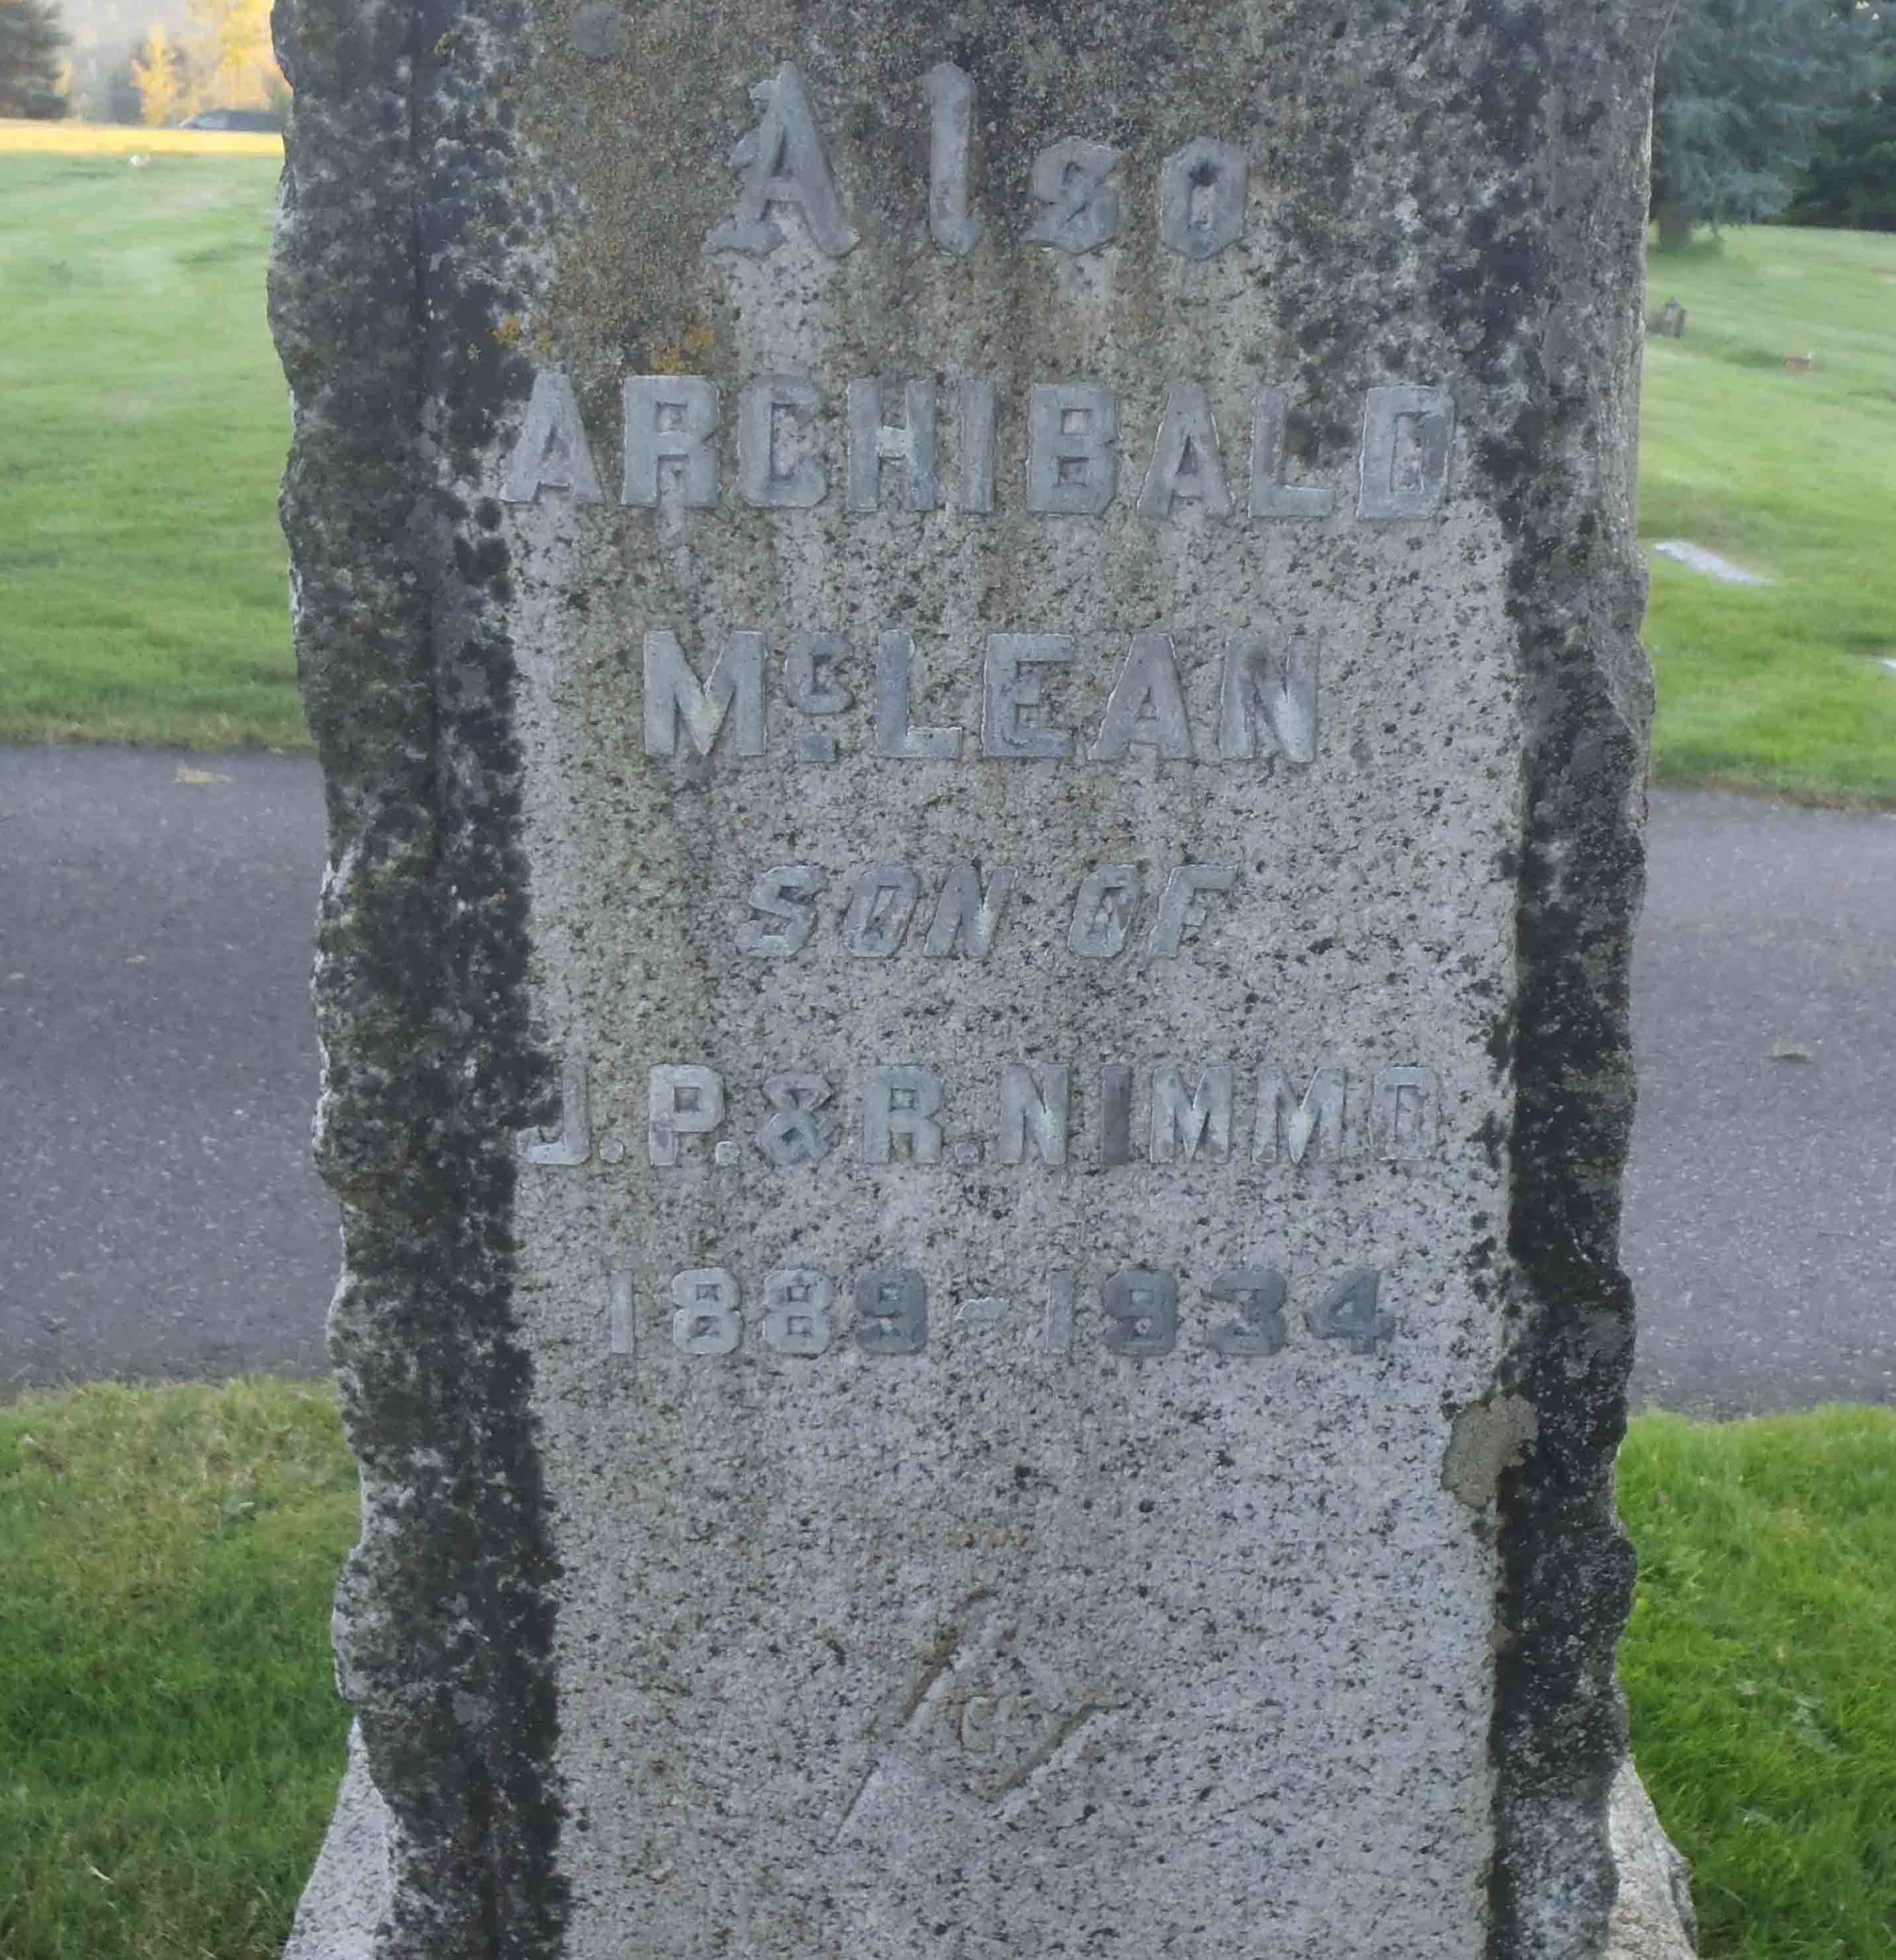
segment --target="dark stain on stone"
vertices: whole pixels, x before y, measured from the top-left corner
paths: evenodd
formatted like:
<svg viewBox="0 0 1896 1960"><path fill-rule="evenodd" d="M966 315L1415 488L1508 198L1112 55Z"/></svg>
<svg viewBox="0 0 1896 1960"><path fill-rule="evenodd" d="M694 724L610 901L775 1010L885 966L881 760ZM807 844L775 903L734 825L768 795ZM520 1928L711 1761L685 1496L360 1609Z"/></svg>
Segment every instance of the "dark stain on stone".
<svg viewBox="0 0 1896 1960"><path fill-rule="evenodd" d="M550 1777L558 1729L552 1676L555 1565L531 1406L532 1366L514 1317L514 1133L552 1100L552 1070L526 1025L526 869L518 836L520 757L511 730L513 651L499 621L510 570L491 499L472 514L439 488L526 393L532 370L496 329L526 302L472 275L483 234L534 222L511 199L507 119L490 108L491 78L459 51L465 15L441 5L363 9L348 0L288 0L278 27L297 94L271 292L272 320L297 413L282 510L299 571L297 652L309 720L326 771L331 868L320 908L316 1006L327 1054L320 1168L343 1203L346 1275L332 1317L331 1342L371 1521L399 1507L399 1533L365 1532L339 1583L341 1675L358 1709L377 1786L402 1822L403 1857L384 1948L412 1960L536 1960L561 1946L568 1895L555 1863L563 1807ZM489 44L520 46L525 11L504 0L482 10Z"/></svg>
<svg viewBox="0 0 1896 1960"><path fill-rule="evenodd" d="M1496 1484L1501 1570L1491 1753L1497 1769L1489 1960L1573 1960L1602 1951L1615 1883L1606 1832L1607 1792L1626 1742L1611 1656L1630 1599L1634 1561L1612 1503L1612 1462L1624 1426L1630 1342L1601 1338L1602 1325L1630 1328L1631 1289L1618 1265L1618 1182L1634 1109L1627 980L1644 864L1637 806L1650 702L1636 632L1643 585L1630 534L1630 457L1598 462L1596 387L1604 371L1630 401L1637 331L1624 295L1639 293L1644 214L1636 198L1643 116L1616 78L1620 56L1538 5L1479 7L1486 46L1471 59L1478 121L1506 189L1468 224L1468 255L1436 281L1434 302L1499 399L1513 403L1478 449L1482 485L1510 541L1508 609L1518 633L1525 740L1525 845L1515 864L1518 984L1511 1026L1497 1029L1494 1052L1513 1058L1517 1098L1508 1144L1510 1338L1497 1390L1534 1418ZM1566 151L1558 186L1535 180L1564 146L1535 130L1555 110L1599 136L1592 154ZM1615 512L1618 576L1567 548L1576 534L1595 540L1604 506ZM1573 333L1557 363L1550 315ZM1563 291L1547 276L1548 262L1572 269ZM1658 21L1639 24L1649 56Z"/></svg>

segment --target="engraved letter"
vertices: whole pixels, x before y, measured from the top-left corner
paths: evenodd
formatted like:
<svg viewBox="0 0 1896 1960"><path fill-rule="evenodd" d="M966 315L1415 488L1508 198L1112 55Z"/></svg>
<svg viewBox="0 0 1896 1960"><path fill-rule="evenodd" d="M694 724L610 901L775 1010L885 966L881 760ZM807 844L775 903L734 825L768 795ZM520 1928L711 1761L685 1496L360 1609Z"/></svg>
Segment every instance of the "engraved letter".
<svg viewBox="0 0 1896 1960"><path fill-rule="evenodd" d="M830 1340L828 1314L832 1301L831 1282L822 1272L806 1268L781 1268L765 1274L763 1296L767 1309L761 1327L765 1344L775 1352L806 1357L822 1354L827 1348Z"/></svg>
<svg viewBox="0 0 1896 1960"><path fill-rule="evenodd" d="M972 78L959 68L945 60L931 68L921 83L931 110L929 218L931 237L937 245L959 256L973 249L983 229L983 220L969 211L967 179L975 91Z"/></svg>
<svg viewBox="0 0 1896 1960"><path fill-rule="evenodd" d="M522 1131L517 1140L519 1151L528 1163L548 1166L571 1167L586 1163L591 1153L591 1135L588 1104L587 1070L584 1061L568 1060L562 1070L560 1136L555 1142L543 1141L533 1130Z"/></svg>
<svg viewBox="0 0 1896 1960"><path fill-rule="evenodd" d="M895 1265L867 1268L858 1276L856 1284L857 1322L854 1335L859 1349L870 1354L890 1355L920 1353L926 1345L926 1287L920 1273Z"/></svg>
<svg viewBox="0 0 1896 1960"><path fill-rule="evenodd" d="M1174 383L1169 388L1152 457L1136 506L1140 516L1156 521L1170 518L1174 501L1182 498L1200 501L1207 517L1221 520L1230 515L1233 508L1215 423L1204 390L1196 383Z"/></svg>
<svg viewBox="0 0 1896 1960"><path fill-rule="evenodd" d="M1133 743L1155 749L1161 756L1172 759L1191 759L1194 752L1172 635L1155 631L1134 636L1126 663L1110 695L1099 737L1088 752L1095 761L1121 759Z"/></svg>
<svg viewBox="0 0 1896 1960"><path fill-rule="evenodd" d="M961 508L965 512L978 514L991 514L994 508L997 406L994 380L991 376L970 376L963 380L961 390Z"/></svg>
<svg viewBox="0 0 1896 1960"><path fill-rule="evenodd" d="M851 705L853 697L849 689L835 680L828 670L844 656L844 642L840 633L798 632L789 635L785 655L784 682L785 698L791 706L803 714L826 717L841 713ZM794 752L797 762L832 763L836 758L835 738L826 733L807 730L797 736Z"/></svg>
<svg viewBox="0 0 1896 1960"><path fill-rule="evenodd" d="M1335 492L1319 485L1288 485L1284 482L1289 390L1281 386L1264 386L1253 396L1252 407L1249 509L1252 516L1303 517L1328 515L1335 506Z"/></svg>
<svg viewBox="0 0 1896 1960"><path fill-rule="evenodd" d="M991 948L1000 918L1018 875L1012 867L997 867L984 893L977 867L971 860L954 860L937 906L923 948L925 956L940 958L952 956L957 934L960 935L966 958L985 960Z"/></svg>
<svg viewBox="0 0 1896 1960"><path fill-rule="evenodd" d="M1256 721L1261 718L1275 748L1290 765L1308 765L1315 758L1316 741L1319 655L1315 642L1303 635L1292 640L1287 660L1272 653L1260 635L1235 635L1229 641L1221 690L1219 753L1224 759L1249 759L1258 754Z"/></svg>
<svg viewBox="0 0 1896 1960"><path fill-rule="evenodd" d="M1172 1273L1129 1268L1117 1273L1102 1287L1102 1302L1107 1322L1103 1340L1109 1351L1134 1359L1152 1358L1171 1352L1175 1343L1177 1281Z"/></svg>
<svg viewBox="0 0 1896 1960"><path fill-rule="evenodd" d="M816 907L805 902L822 887L823 873L819 866L794 864L773 867L760 873L751 887L748 901L752 911L782 923L773 928L752 918L740 924L736 935L736 947L743 953L761 958L780 958L797 953L809 941L816 920Z"/></svg>
<svg viewBox="0 0 1896 1960"><path fill-rule="evenodd" d="M1029 186L1036 201L1048 208L1035 218L1025 234L1028 242L1048 245L1076 255L1101 247L1117 235L1121 221L1118 186L1109 182L1120 162L1120 152L1106 145L1070 137L1057 142L1039 154L1032 168Z"/></svg>
<svg viewBox="0 0 1896 1960"><path fill-rule="evenodd" d="M827 492L827 473L815 456L801 455L780 471L776 441L780 412L792 430L807 423L822 406L821 391L809 380L787 374L758 376L745 386L740 395L737 444L740 491L744 501L756 508L808 508L821 503Z"/></svg>
<svg viewBox="0 0 1896 1960"><path fill-rule="evenodd" d="M623 387L624 429L621 503L628 506L656 506L660 501L660 463L677 464L682 504L695 509L714 508L720 500L719 397L717 387L704 377L682 375L628 376Z"/></svg>
<svg viewBox="0 0 1896 1960"><path fill-rule="evenodd" d="M682 1135L703 1134L715 1128L724 1119L724 1098L722 1077L712 1069L689 1065L658 1065L651 1068L648 1082L648 1161L654 1166L674 1166L679 1162L679 1139Z"/></svg>
<svg viewBox="0 0 1896 1960"><path fill-rule="evenodd" d="M843 256L858 242L859 234L848 224L829 167L816 132L804 80L794 64L785 63L773 79L757 83L749 92L762 113L757 127L737 142L730 152L730 166L744 177L733 218L713 231L705 243L707 252L736 250L756 257L767 255L784 241L784 233L768 215L771 205L794 205L801 210L815 245L829 257Z"/></svg>
<svg viewBox="0 0 1896 1960"><path fill-rule="evenodd" d="M1335 1159L1341 1155L1346 1079L1343 1068L1328 1062L1318 1067L1300 1102L1293 1102L1290 1084L1277 1064L1267 1060L1260 1065L1258 1078L1258 1099L1251 1152L1253 1162L1279 1162L1280 1144L1293 1163L1302 1163L1314 1138L1315 1159Z"/></svg>
<svg viewBox="0 0 1896 1960"><path fill-rule="evenodd" d="M1097 866L1086 874L1077 898L1069 933L1070 950L1081 957L1102 959L1115 956L1124 948L1137 896L1137 867L1128 864Z"/></svg>
<svg viewBox="0 0 1896 1960"><path fill-rule="evenodd" d="M1071 1268L1050 1269L1048 1277L1048 1301L1044 1331L1044 1344L1047 1352L1063 1354L1069 1353L1071 1345L1076 1274Z"/></svg>
<svg viewBox="0 0 1896 1960"><path fill-rule="evenodd" d="M1039 677L1021 672L1023 667L1068 663L1071 658L1072 640L1067 635L993 633L986 638L982 752L990 756L1016 759L1064 759L1072 755L1072 737L1067 732L1033 726L1022 721L1023 711L1039 705L1042 698Z"/></svg>
<svg viewBox="0 0 1896 1960"><path fill-rule="evenodd" d="M905 931L919 896L920 884L916 873L907 866L873 864L858 875L842 929L846 951L859 958L887 958L896 951Z"/></svg>
<svg viewBox="0 0 1896 1960"><path fill-rule="evenodd" d="M697 1356L728 1354L738 1347L741 1336L741 1318L738 1309L739 1288L733 1275L723 1268L688 1269L674 1274L669 1290L673 1309L670 1334L674 1345L685 1354Z"/></svg>
<svg viewBox="0 0 1896 1960"><path fill-rule="evenodd" d="M936 396L933 377L908 379L904 384L905 426L894 427L882 422L882 383L874 378L850 381L847 388L846 413L848 434L847 508L854 511L872 511L878 507L882 463L887 460L902 463L901 508L913 512L935 508L934 463Z"/></svg>
<svg viewBox="0 0 1896 1960"><path fill-rule="evenodd" d="M1285 1344L1287 1334L1283 1312L1288 1289L1283 1274L1268 1267L1238 1267L1220 1271L1206 1289L1211 1299L1235 1301L1239 1309L1237 1319L1214 1326L1209 1333L1207 1344L1214 1353L1232 1357L1265 1356L1278 1352Z"/></svg>
<svg viewBox="0 0 1896 1960"><path fill-rule="evenodd" d="M733 632L701 687L684 657L676 636L669 631L652 630L644 635L643 722L645 753L654 756L674 753L677 724L681 722L700 756L708 756L729 713L733 730L732 752L739 756L757 756L764 752L763 663L765 636L751 630Z"/></svg>
<svg viewBox="0 0 1896 1960"><path fill-rule="evenodd" d="M1062 1165L1067 1160L1069 1106L1069 1074L1064 1066L1007 1064L1004 1067L999 1090L998 1150L1001 1163L1013 1165L1024 1162L1029 1135L1042 1162Z"/></svg>
<svg viewBox="0 0 1896 1960"><path fill-rule="evenodd" d="M784 683L786 700L800 711L816 715L829 715L841 712L851 705L853 698L850 692L823 670L844 655L844 642L841 635L829 632L799 632L790 635L786 648Z"/></svg>
<svg viewBox="0 0 1896 1960"><path fill-rule="evenodd" d="M763 1083L764 1093L774 1112L756 1132L756 1143L775 1169L783 1169L802 1161L815 1165L828 1155L837 1140L838 1125L814 1114L829 1102L832 1093L827 1081L813 1073L797 1072L768 1076Z"/></svg>
<svg viewBox="0 0 1896 1960"><path fill-rule="evenodd" d="M636 1319L634 1310L632 1270L628 1267L614 1266L608 1268L609 1297L609 1336L610 1352L629 1356L636 1353Z"/></svg>
<svg viewBox="0 0 1896 1960"><path fill-rule="evenodd" d="M1248 186L1248 158L1241 149L1210 138L1199 138L1171 154L1161 166L1158 189L1160 237L1166 247L1190 260L1210 259L1240 237L1243 228Z"/></svg>
<svg viewBox="0 0 1896 1960"><path fill-rule="evenodd" d="M1104 1064L1102 1070L1102 1163L1106 1166L1119 1166L1131 1161L1132 1070L1128 1064L1117 1062Z"/></svg>
<svg viewBox="0 0 1896 1960"><path fill-rule="evenodd" d="M893 1141L899 1137L907 1139L909 1155L915 1162L937 1162L941 1156L942 1130L932 1118L941 1108L944 1092L940 1080L933 1071L921 1067L894 1065L870 1068L863 1099L861 1151L864 1161L886 1163L894 1159Z"/></svg>
<svg viewBox="0 0 1896 1960"><path fill-rule="evenodd" d="M1375 1153L1382 1161L1417 1161L1434 1153L1439 1132L1439 1087L1434 1071L1427 1067L1393 1065L1379 1068L1373 1080L1370 1125Z"/></svg>
<svg viewBox="0 0 1896 1960"><path fill-rule="evenodd" d="M1202 891L1229 892L1235 882L1234 867L1207 863L1182 864L1172 870L1161 897L1156 918L1147 944L1149 956L1169 959L1179 956L1183 929L1191 921L1191 909L1195 895Z"/></svg>
<svg viewBox="0 0 1896 1960"><path fill-rule="evenodd" d="M1229 1064L1215 1064L1202 1071L1195 1090L1188 1097L1179 1066L1168 1061L1155 1068L1153 1083L1150 1157L1154 1163L1196 1158L1202 1142L1208 1156L1223 1161L1230 1153L1233 1077Z"/></svg>
<svg viewBox="0 0 1896 1960"><path fill-rule="evenodd" d="M1104 387L1089 383L1033 383L1029 390L1027 505L1029 511L1098 515L1111 504L1117 486L1117 399Z"/></svg>
<svg viewBox="0 0 1896 1960"><path fill-rule="evenodd" d="M1368 390L1360 460L1360 486L1357 515L1364 519L1395 519L1426 515L1439 508L1446 495L1454 418L1452 399L1445 389L1382 385Z"/></svg>
<svg viewBox="0 0 1896 1960"><path fill-rule="evenodd" d="M1372 1354L1379 1344L1392 1340L1396 1329L1393 1316L1377 1311L1379 1274L1373 1268L1353 1268L1330 1286L1306 1317L1306 1325L1321 1339L1346 1342L1354 1354Z"/></svg>
<svg viewBox="0 0 1896 1960"><path fill-rule="evenodd" d="M542 486L568 490L576 503L594 503L601 500L600 482L587 442L571 382L563 373L544 369L536 373L521 433L511 460L501 494L502 501L532 504Z"/></svg>
<svg viewBox="0 0 1896 1960"><path fill-rule="evenodd" d="M912 638L905 632L893 630L883 632L879 641L876 673L876 714L879 754L911 759L959 759L962 749L962 731L959 727L911 727L908 721L910 675L913 649Z"/></svg>

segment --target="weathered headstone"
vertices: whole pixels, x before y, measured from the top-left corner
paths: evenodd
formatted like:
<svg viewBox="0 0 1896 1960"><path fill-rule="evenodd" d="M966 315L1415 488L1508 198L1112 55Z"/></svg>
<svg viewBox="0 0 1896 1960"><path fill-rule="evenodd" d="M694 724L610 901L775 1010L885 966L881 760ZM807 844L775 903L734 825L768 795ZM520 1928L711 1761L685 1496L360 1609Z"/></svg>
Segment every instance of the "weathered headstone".
<svg viewBox="0 0 1896 1960"><path fill-rule="evenodd" d="M1671 298L1648 319L1648 332L1660 337L1683 338L1688 319L1688 310L1675 298Z"/></svg>
<svg viewBox="0 0 1896 1960"><path fill-rule="evenodd" d="M1606 1811L1624 1742L1611 1663L1630 1573L1611 1498L1630 1322L1614 1242L1630 1083L1624 1015L1647 711L1630 483L1653 6L1049 4L407 7L290 0L278 19L297 98L273 301L297 418L286 495L304 673L332 809L317 993L327 1058L320 1145L348 1230L332 1336L365 1500L336 1626L364 1761L295 1943L302 1954L983 1957L1090 1953L1564 1960L1601 1951L1614 1892Z"/></svg>

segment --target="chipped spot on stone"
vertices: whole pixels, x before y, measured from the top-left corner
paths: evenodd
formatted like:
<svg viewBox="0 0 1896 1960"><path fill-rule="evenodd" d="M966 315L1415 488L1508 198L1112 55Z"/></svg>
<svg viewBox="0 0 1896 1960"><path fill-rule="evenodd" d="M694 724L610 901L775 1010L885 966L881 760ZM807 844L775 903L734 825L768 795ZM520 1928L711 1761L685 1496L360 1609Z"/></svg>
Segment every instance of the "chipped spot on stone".
<svg viewBox="0 0 1896 1960"><path fill-rule="evenodd" d="M1465 1407L1454 1418L1441 1468L1442 1485L1462 1503L1476 1510L1483 1510L1495 1499L1503 1472L1518 1465L1538 1432L1538 1416L1532 1405L1516 1395L1502 1395L1487 1398Z"/></svg>

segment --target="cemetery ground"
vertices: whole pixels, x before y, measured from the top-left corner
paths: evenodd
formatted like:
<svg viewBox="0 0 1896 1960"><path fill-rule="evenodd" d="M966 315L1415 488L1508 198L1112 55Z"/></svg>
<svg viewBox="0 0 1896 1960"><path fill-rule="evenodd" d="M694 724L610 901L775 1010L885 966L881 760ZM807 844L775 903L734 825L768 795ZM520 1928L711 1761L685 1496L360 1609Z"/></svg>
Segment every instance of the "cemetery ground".
<svg viewBox="0 0 1896 1960"><path fill-rule="evenodd" d="M293 677L285 605L285 550L273 514L286 437L283 385L265 323L262 274L277 169L276 138L0 123L0 286L11 301L0 382L10 412L0 427L0 740L131 739L210 747L307 747ZM1773 582L1728 585L1656 558L1646 632L1659 688L1653 765L1659 782L1764 791L1815 802L1896 805L1896 571L1886 536L1888 459L1896 433L1896 237L1753 227L1653 260L1649 304L1678 298L1690 316L1684 339L1649 339L1644 361L1641 535L1698 544Z"/></svg>
<svg viewBox="0 0 1896 1960"><path fill-rule="evenodd" d="M145 167L133 170L123 148L81 153L16 147L19 132L66 126L0 124L0 290L7 295L7 329L0 348L0 727L17 737L157 740L208 746L306 746L288 649L285 549L274 508L288 433L283 383L264 320L263 271L278 161L267 154L204 154L199 145L278 142L192 132L100 132L127 137L196 138L192 150L150 148Z"/></svg>
<svg viewBox="0 0 1896 1960"><path fill-rule="evenodd" d="M342 1764L347 1716L332 1690L326 1628L334 1574L355 1531L355 1479L327 1385L256 1378L221 1385L92 1386L27 1396L0 1414L0 1726L8 1755L0 1781L0 1960L274 1960L327 1820ZM1621 1457L1621 1507L1641 1558L1640 1588L1620 1654L1637 1759L1669 1832L1691 1860L1704 1954L1713 1960L1879 1960L1896 1948L1896 1709L1888 1677L1896 1640L1896 1409L1835 1408L1713 1426L1656 1414L1636 1419Z"/></svg>
<svg viewBox="0 0 1896 1960"><path fill-rule="evenodd" d="M33 1394L0 1411L0 1685L10 1761L0 1777L0 1960L250 1960L277 1952L333 1799L345 1717L331 1691L326 1619L335 1570L354 1532L355 1482L326 1387L259 1380ZM0 364L10 418L0 431L0 735L304 747L290 670L274 486L285 439L280 381L263 325L259 278L275 168L266 139L199 139L222 156L168 153L150 132L91 156L22 148L17 126L0 125L0 288L16 301ZM1641 1589L1621 1653L1637 1756L1669 1829L1691 1860L1707 1955L1790 1960L1878 1955L1896 1949L1896 1715L1886 1688L1896 1613L1896 1411L1850 1408L1711 1426L1656 1414L1636 1420L1621 1459L1621 1505L1642 1559ZM1882 514L1896 406L1896 239L1756 230L1656 264L1651 304L1676 295L1691 312L1686 339L1648 346L1642 530L1701 544L1777 582L1727 587L1659 561L1647 628L1661 690L1655 762L1661 780L1896 806L1896 606Z"/></svg>

